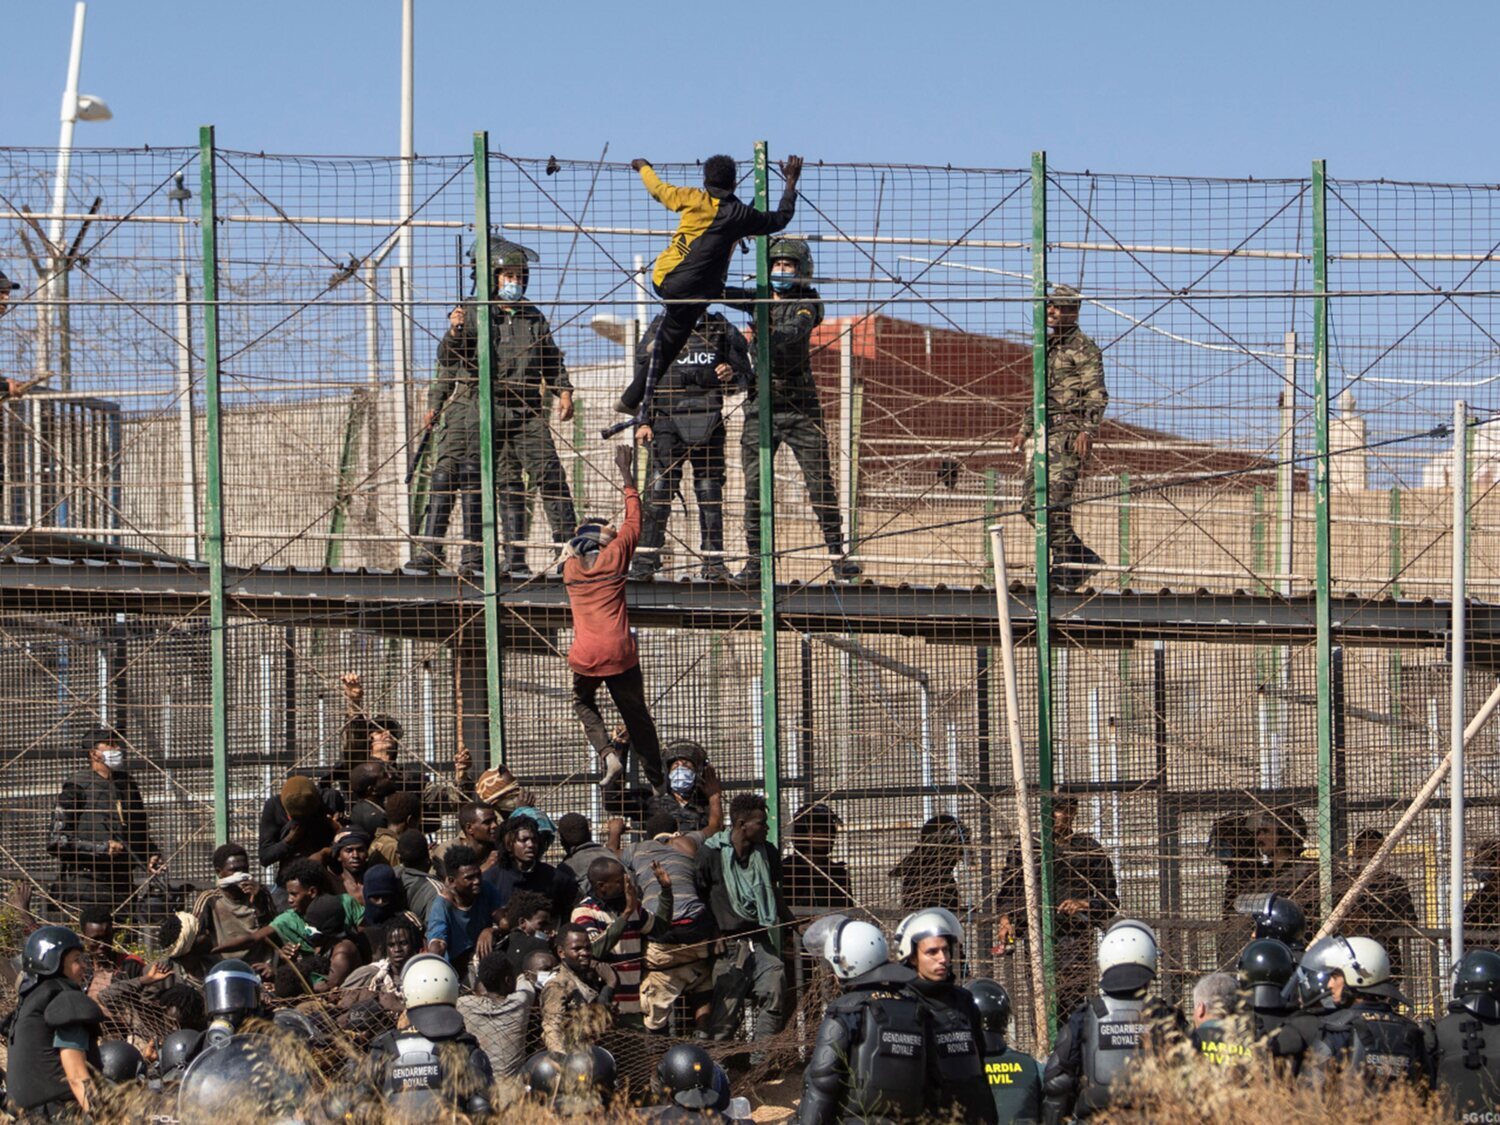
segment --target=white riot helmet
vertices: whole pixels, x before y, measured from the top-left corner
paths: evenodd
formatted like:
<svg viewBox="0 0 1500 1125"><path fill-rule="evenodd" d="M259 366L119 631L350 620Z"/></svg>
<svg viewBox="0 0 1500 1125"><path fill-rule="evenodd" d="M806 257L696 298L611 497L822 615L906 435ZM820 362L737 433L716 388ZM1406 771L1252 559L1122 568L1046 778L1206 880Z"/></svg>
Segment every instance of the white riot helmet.
<svg viewBox="0 0 1500 1125"><path fill-rule="evenodd" d="M1126 995L1143 991L1155 979L1158 967L1159 947L1153 930L1143 922L1123 918L1111 925L1102 938L1097 950L1097 962L1100 973L1100 987L1105 992Z"/></svg>
<svg viewBox="0 0 1500 1125"><path fill-rule="evenodd" d="M457 974L448 962L439 956L427 954L412 957L403 968L401 979L402 992L408 1007L417 1007L436 1004L454 1005L459 997L460 987Z"/></svg>
<svg viewBox="0 0 1500 1125"><path fill-rule="evenodd" d="M802 942L804 950L811 956L826 958L838 979L849 980L877 968L889 960L889 949L884 935L877 926L837 913L818 918L804 932Z"/></svg>
<svg viewBox="0 0 1500 1125"><path fill-rule="evenodd" d="M1328 966L1341 972L1347 986L1361 993L1382 996L1405 1003L1409 1002L1392 980L1388 954L1379 941L1366 937L1339 937L1328 957Z"/></svg>
<svg viewBox="0 0 1500 1125"><path fill-rule="evenodd" d="M897 953L898 959L904 962L913 957L920 941L930 937L947 937L957 945L963 941L962 925L953 913L942 907L936 907L906 915L896 929Z"/></svg>

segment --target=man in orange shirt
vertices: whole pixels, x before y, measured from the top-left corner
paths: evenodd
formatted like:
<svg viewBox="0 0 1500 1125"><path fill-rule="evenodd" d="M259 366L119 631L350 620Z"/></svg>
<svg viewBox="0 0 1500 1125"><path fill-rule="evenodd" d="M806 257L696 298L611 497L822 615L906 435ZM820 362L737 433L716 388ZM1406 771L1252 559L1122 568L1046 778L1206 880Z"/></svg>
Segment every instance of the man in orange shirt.
<svg viewBox="0 0 1500 1125"><path fill-rule="evenodd" d="M572 613L574 638L567 657L573 676L573 706L590 742L603 759L604 773L599 784L606 787L625 768L597 706L598 688L605 685L616 705L650 784L659 791L664 781L658 735L647 704L635 641L630 631L624 591L626 575L641 534L642 508L635 482L635 453L631 446L616 447L613 458L622 478L626 515L619 530L606 520L591 520L579 526L565 553L563 577Z"/></svg>

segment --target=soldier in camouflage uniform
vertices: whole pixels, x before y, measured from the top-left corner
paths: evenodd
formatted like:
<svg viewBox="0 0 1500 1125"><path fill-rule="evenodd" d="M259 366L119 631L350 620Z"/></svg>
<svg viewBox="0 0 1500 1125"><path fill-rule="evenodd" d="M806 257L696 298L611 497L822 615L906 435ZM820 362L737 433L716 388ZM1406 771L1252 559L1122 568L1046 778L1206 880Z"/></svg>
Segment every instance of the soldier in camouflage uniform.
<svg viewBox="0 0 1500 1125"><path fill-rule="evenodd" d="M559 422L573 418L573 388L544 314L523 297L528 279L529 252L502 240L491 240L496 268L496 301L492 307L493 407L497 502L503 537L509 543L508 568L513 577L529 576L524 548L516 545L526 537L526 500L522 469L541 493L555 542L567 541L578 520L545 413L545 395L557 393ZM461 495L464 540L460 566L473 571L482 568L479 416L476 311L472 302L454 310L438 352L438 376L430 391L425 426L435 426L433 470L423 536L438 542L445 536L454 505ZM417 551L418 566L438 566L440 550L435 544Z"/></svg>
<svg viewBox="0 0 1500 1125"><path fill-rule="evenodd" d="M1082 467L1087 458L1108 404L1101 352L1096 343L1078 329L1081 295L1069 286L1057 285L1047 308L1047 408L1049 432L1048 467L1049 542L1052 558L1052 578L1058 586L1072 588L1103 561L1080 540L1073 526L1071 505ZM1023 413L1022 426L1012 445L1024 453L1023 511L1029 522L1035 523L1035 490L1033 456L1034 414L1028 409Z"/></svg>
<svg viewBox="0 0 1500 1125"><path fill-rule="evenodd" d="M823 304L812 282L812 255L806 243L800 239L780 238L770 246L772 299L770 310L772 401L771 454L784 443L791 449L802 470L809 497L839 579L857 578L862 569L845 555L837 493L832 478L826 427L812 368L810 336L823 319ZM751 378L740 447L745 486L745 525L747 564L737 577L743 582L760 581L760 555L759 404L756 400L756 381ZM754 314L756 293L747 289L725 288L725 300L731 307Z"/></svg>

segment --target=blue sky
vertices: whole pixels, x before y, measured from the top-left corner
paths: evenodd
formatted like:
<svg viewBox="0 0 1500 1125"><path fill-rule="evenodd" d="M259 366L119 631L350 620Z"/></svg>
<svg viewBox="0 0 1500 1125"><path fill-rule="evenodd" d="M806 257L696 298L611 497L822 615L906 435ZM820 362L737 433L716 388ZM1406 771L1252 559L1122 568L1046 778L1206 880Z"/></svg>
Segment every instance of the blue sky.
<svg viewBox="0 0 1500 1125"><path fill-rule="evenodd" d="M822 159L1019 167L1033 148L1047 148L1054 168L1215 175L1302 176L1313 156L1327 157L1334 176L1481 182L1497 179L1491 149L1472 129L1495 99L1496 74L1479 53L1500 25L1496 5L1464 3L1425 10L1382 0L1359 3L1080 2L1071 4L822 2L654 6L614 3L532 3L417 0L417 146L420 153L465 152L473 129L489 128L496 147L518 154L594 157L608 140L611 158L689 159L766 136L774 154L796 151ZM399 0L261 0L254 4L143 0L98 0L90 5L82 88L108 99L116 120L79 126L79 145L192 145L198 124L215 123L224 147L273 152L387 154L397 150ZM55 145L73 5L69 0L11 0L0 15L7 40L2 145Z"/></svg>

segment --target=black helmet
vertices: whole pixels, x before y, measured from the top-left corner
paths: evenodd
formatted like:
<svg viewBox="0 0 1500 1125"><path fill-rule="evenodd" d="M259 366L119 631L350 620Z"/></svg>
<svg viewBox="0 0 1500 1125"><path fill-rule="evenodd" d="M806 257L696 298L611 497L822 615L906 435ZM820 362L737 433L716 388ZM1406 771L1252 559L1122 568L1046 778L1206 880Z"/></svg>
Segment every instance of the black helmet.
<svg viewBox="0 0 1500 1125"><path fill-rule="evenodd" d="M562 1060L558 1102L563 1112L575 1112L596 1108L601 1104L607 1109L614 1095L617 1081L617 1066L613 1055L604 1048L594 1045L573 1050Z"/></svg>
<svg viewBox="0 0 1500 1125"><path fill-rule="evenodd" d="M245 961L238 959L229 959L219 962L204 978L205 1010L209 1017L249 1014L261 1008L261 981L259 976Z"/></svg>
<svg viewBox="0 0 1500 1125"><path fill-rule="evenodd" d="M1254 913L1254 938L1270 938L1278 940L1290 947L1301 947L1306 923L1304 911L1294 901L1274 891Z"/></svg>
<svg viewBox="0 0 1500 1125"><path fill-rule="evenodd" d="M1272 938L1258 938L1247 945L1242 952L1238 964L1239 982L1244 986L1268 984L1282 989L1295 973L1297 966L1296 960L1289 947L1282 941Z"/></svg>
<svg viewBox="0 0 1500 1125"><path fill-rule="evenodd" d="M66 954L72 950L83 950L83 942L77 933L63 926L47 925L39 928L28 936L22 950L21 969L23 973L37 980L55 977L61 972Z"/></svg>
<svg viewBox="0 0 1500 1125"><path fill-rule="evenodd" d="M1487 949L1472 949L1466 953L1456 969L1453 990L1455 997L1470 995L1486 995L1500 998L1500 953Z"/></svg>
<svg viewBox="0 0 1500 1125"><path fill-rule="evenodd" d="M990 979L980 979L971 982L968 987L980 1014L983 1031L1006 1035L1012 1016L1012 1005L1007 990L999 983Z"/></svg>
<svg viewBox="0 0 1500 1125"><path fill-rule="evenodd" d="M715 1063L709 1054L700 1046L690 1043L680 1043L670 1047L658 1064L657 1075L665 1094L675 1103L686 1108L697 1109L715 1106L719 1098L715 1085Z"/></svg>
<svg viewBox="0 0 1500 1125"><path fill-rule="evenodd" d="M102 1040L98 1045L100 1060L100 1071L107 1080L117 1084L137 1081L144 1076L146 1068L145 1062L139 1050L129 1043L118 1039Z"/></svg>
<svg viewBox="0 0 1500 1125"><path fill-rule="evenodd" d="M204 1032L192 1029L184 1028L172 1032L163 1039L158 1052L158 1067L161 1077L168 1081L180 1080L183 1071L202 1048Z"/></svg>
<svg viewBox="0 0 1500 1125"><path fill-rule="evenodd" d="M557 1093L562 1077L562 1069L555 1055L545 1049L534 1053L525 1062L520 1073L521 1081L527 1093L537 1100L549 1103Z"/></svg>
<svg viewBox="0 0 1500 1125"><path fill-rule="evenodd" d="M507 267L519 267L523 270L522 287L524 292L529 281L529 264L539 261L539 253L498 235L491 234L489 238L490 269L494 271ZM474 281L477 264L476 259L476 244L470 247L468 254L471 267L469 280Z"/></svg>

